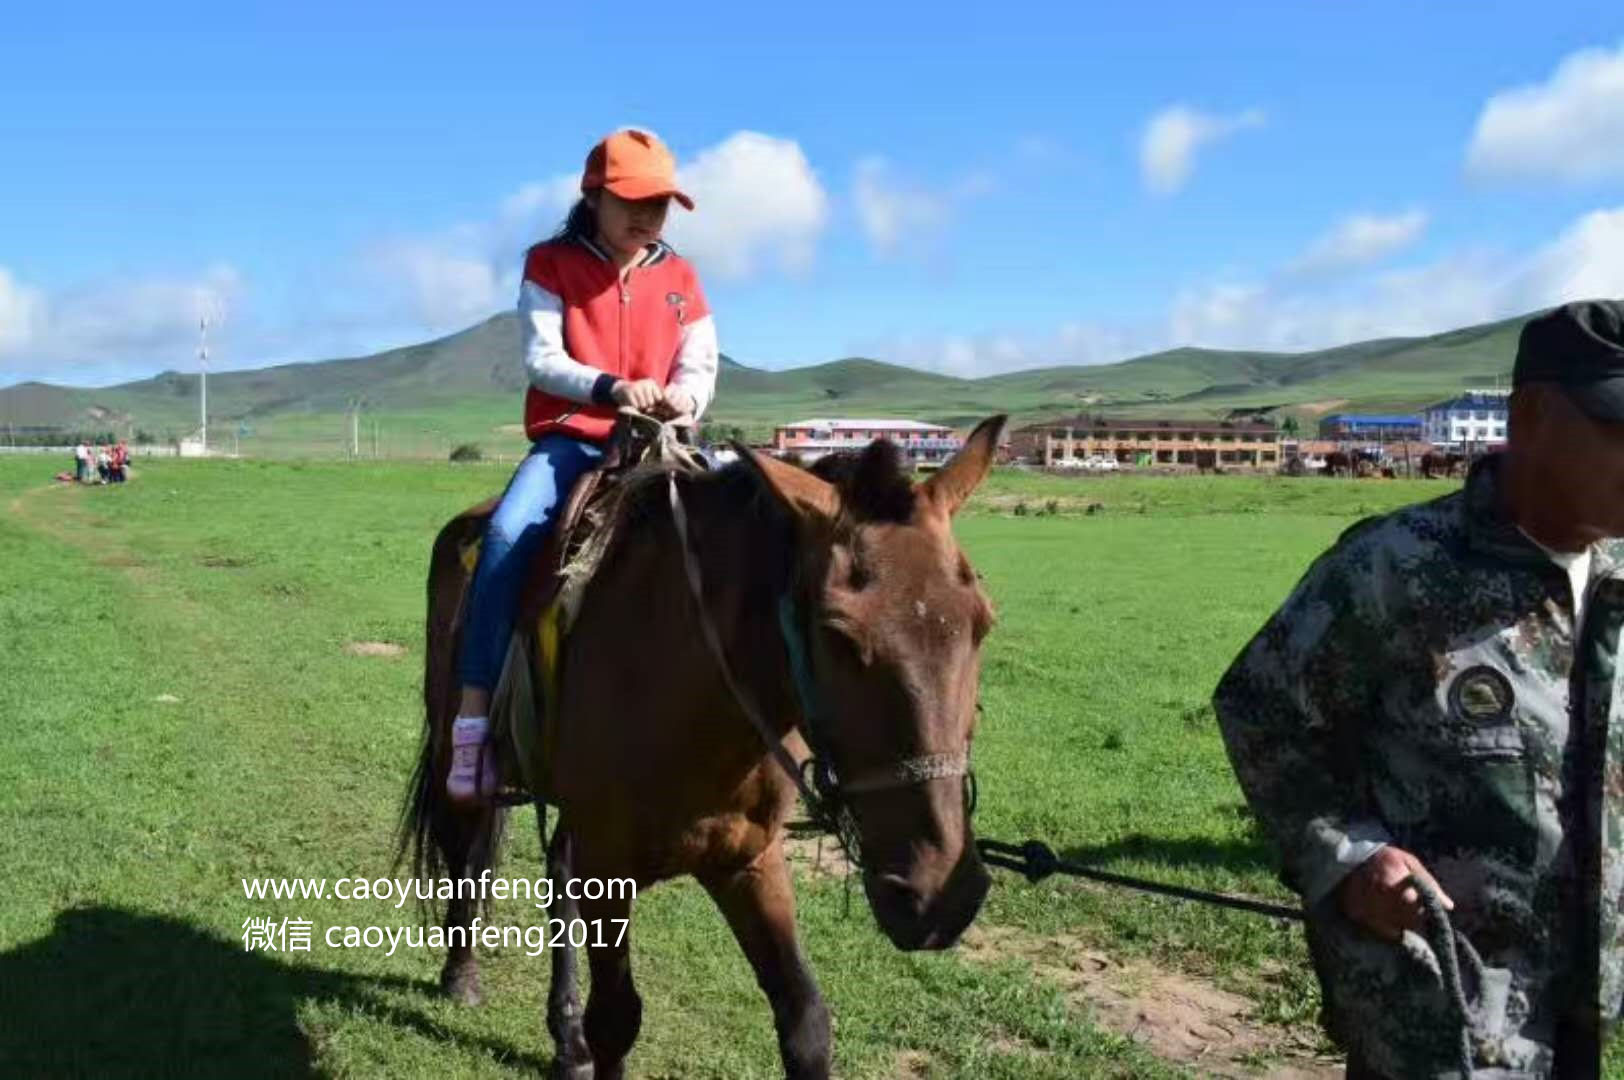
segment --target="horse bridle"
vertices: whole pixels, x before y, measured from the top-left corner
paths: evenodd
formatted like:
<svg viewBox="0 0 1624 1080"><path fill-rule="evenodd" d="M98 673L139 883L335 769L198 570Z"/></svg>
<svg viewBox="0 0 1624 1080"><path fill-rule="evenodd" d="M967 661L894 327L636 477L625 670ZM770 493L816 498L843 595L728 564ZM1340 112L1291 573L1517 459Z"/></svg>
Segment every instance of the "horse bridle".
<svg viewBox="0 0 1624 1080"><path fill-rule="evenodd" d="M802 718L801 731L812 755L798 764L749 694L735 678L705 603L699 562L689 538L687 515L673 470L667 473L669 500L683 558L686 579L695 602L700 628L728 689L770 753L795 784L813 820L838 838L852 864L862 866L850 797L917 786L942 778L964 777L966 814L973 814L978 796L974 773L969 765L968 752L928 754L902 758L886 766L843 780L836 774L823 721L825 714L811 664L805 626L793 588L787 588L778 599L778 623L788 654Z"/></svg>

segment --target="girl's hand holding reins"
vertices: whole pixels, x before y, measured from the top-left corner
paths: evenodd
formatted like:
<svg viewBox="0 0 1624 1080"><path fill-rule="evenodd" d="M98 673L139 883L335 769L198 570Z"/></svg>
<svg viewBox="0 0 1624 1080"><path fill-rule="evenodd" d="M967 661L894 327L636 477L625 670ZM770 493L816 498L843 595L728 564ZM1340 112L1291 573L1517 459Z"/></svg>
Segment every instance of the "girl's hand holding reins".
<svg viewBox="0 0 1624 1080"><path fill-rule="evenodd" d="M663 403L670 411L673 417L692 416L695 410L696 402L692 395L677 386L667 386L663 392Z"/></svg>
<svg viewBox="0 0 1624 1080"><path fill-rule="evenodd" d="M621 380L614 385L612 395L618 405L634 408L643 412L647 412L666 399L664 390L653 378L639 380Z"/></svg>

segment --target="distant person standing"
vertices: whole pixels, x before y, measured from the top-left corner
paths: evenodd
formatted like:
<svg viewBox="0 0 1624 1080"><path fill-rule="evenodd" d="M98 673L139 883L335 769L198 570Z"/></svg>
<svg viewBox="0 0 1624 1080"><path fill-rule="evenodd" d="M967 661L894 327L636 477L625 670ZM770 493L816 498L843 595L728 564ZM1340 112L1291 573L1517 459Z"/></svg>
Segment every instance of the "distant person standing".
<svg viewBox="0 0 1624 1080"><path fill-rule="evenodd" d="M76 481L80 483L88 482L91 460L91 453L88 444L82 440L76 445L74 452Z"/></svg>
<svg viewBox="0 0 1624 1080"><path fill-rule="evenodd" d="M582 195L555 236L527 251L519 300L522 360L530 384L525 399L525 431L533 443L490 518L471 587L460 662L461 700L453 731L453 762L446 786L452 800L466 804L487 798L498 784L483 750L488 734L489 700L507 653L523 572L553 525L557 509L581 475L600 459L620 407L627 406L669 418L701 416L714 393L719 357L717 333L695 270L661 239L671 200L692 211L694 202L676 186L674 157L652 133L625 129L603 139L588 155L580 184Z"/></svg>
<svg viewBox="0 0 1624 1080"><path fill-rule="evenodd" d="M1574 303L1530 320L1522 332L1514 368L1507 449L1474 462L1461 491L1355 525L1317 562L1223 677L1213 700L1231 762L1249 803L1283 854L1285 878L1301 894L1329 1032L1348 1052L1350 1078L1458 1077L1464 1055L1477 1078L1597 1077L1604 1036L1619 1018L1624 986L1624 678L1619 661L1624 622L1624 520L1624 301ZM1434 894L1456 933L1462 1002L1449 990L1450 949L1429 944L1441 920L1425 908L1423 892Z"/></svg>

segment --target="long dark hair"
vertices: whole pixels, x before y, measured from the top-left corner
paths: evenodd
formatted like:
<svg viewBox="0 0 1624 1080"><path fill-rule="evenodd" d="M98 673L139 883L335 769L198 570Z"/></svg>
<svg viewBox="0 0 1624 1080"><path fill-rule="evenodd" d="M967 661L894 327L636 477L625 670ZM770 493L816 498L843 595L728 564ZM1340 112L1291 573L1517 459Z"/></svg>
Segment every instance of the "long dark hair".
<svg viewBox="0 0 1624 1080"><path fill-rule="evenodd" d="M553 242L580 240L592 241L596 237L598 229L596 213L584 196L576 201L557 230L551 238Z"/></svg>

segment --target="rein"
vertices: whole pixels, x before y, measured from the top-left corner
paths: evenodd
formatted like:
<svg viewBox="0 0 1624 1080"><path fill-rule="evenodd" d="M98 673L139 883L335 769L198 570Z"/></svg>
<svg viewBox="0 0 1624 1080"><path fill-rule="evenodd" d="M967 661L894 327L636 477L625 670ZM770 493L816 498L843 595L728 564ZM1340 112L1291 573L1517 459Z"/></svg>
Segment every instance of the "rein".
<svg viewBox="0 0 1624 1080"><path fill-rule="evenodd" d="M823 722L826 715L812 666L803 616L792 588L778 596L777 621L786 650L802 718L801 732L812 754L800 763L782 745L782 736L769 724L756 702L735 677L704 599L702 573L690 536L687 512L679 492L675 470L667 473L668 494L674 524L678 534L686 576L704 638L726 686L772 756L796 786L814 822L837 837L852 864L861 867L857 828L848 799L852 796L915 786L937 779L965 777L967 811L974 812L975 784L967 753L919 755L898 760L891 765L843 780L836 774Z"/></svg>

